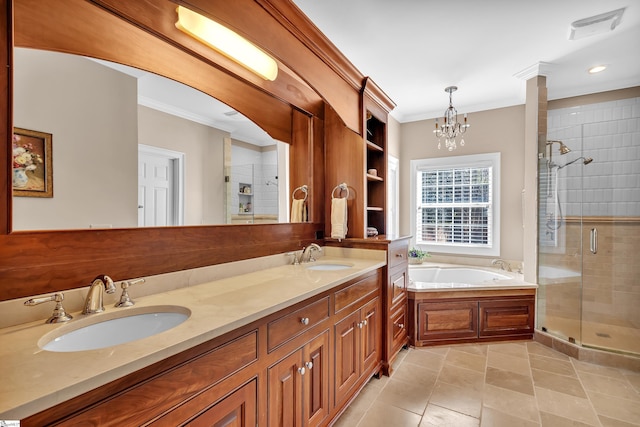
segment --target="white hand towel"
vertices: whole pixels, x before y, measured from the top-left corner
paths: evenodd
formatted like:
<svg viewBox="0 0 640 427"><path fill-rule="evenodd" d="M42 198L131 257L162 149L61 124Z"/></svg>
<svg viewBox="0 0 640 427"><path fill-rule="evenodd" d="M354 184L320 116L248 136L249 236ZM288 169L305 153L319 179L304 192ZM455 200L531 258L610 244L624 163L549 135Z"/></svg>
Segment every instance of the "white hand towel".
<svg viewBox="0 0 640 427"><path fill-rule="evenodd" d="M347 198L333 198L331 208L331 238L340 240L346 237L347 231Z"/></svg>
<svg viewBox="0 0 640 427"><path fill-rule="evenodd" d="M306 217L306 207L304 199L293 199L292 204L291 213L291 217L290 221L293 223L306 222L307 218Z"/></svg>

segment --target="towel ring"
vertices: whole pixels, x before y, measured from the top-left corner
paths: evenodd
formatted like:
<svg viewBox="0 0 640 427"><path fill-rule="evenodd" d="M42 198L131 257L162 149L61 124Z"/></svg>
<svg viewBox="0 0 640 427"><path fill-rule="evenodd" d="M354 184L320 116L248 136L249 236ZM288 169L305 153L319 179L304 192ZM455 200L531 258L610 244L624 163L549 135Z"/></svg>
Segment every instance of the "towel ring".
<svg viewBox="0 0 640 427"><path fill-rule="evenodd" d="M337 197L334 197L334 193L338 190L338 197L341 193L341 191L346 191L346 193L347 193L345 198L349 199L349 189L346 183L342 183L338 185L332 190L331 198L333 199Z"/></svg>
<svg viewBox="0 0 640 427"><path fill-rule="evenodd" d="M296 192L300 191L304 193L304 197L302 200L306 201L308 196L308 187L307 185L303 185L301 186L296 188L292 193L292 199L295 199L295 196Z"/></svg>

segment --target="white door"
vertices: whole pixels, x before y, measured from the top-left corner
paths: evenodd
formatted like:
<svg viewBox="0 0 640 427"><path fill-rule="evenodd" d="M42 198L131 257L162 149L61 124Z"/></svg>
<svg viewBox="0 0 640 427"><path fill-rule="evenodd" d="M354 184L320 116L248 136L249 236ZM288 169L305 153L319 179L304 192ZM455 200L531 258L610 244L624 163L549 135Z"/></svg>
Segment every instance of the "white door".
<svg viewBox="0 0 640 427"><path fill-rule="evenodd" d="M176 188L178 188L177 181L179 177L175 156L170 153L155 149L150 150L140 145L138 156L138 225L147 227L154 226L164 226L179 225L177 211L178 204Z"/></svg>

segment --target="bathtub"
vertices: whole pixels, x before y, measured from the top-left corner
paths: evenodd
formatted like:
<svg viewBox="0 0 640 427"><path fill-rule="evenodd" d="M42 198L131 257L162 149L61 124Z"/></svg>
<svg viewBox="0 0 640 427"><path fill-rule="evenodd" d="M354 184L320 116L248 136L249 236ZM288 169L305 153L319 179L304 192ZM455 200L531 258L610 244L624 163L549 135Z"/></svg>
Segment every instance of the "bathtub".
<svg viewBox="0 0 640 427"><path fill-rule="evenodd" d="M409 284L406 290L413 291L422 291L452 289L489 289L533 287L538 287L534 284L529 284L523 281L522 275L497 269L489 268L467 266L441 265L413 265L409 267Z"/></svg>

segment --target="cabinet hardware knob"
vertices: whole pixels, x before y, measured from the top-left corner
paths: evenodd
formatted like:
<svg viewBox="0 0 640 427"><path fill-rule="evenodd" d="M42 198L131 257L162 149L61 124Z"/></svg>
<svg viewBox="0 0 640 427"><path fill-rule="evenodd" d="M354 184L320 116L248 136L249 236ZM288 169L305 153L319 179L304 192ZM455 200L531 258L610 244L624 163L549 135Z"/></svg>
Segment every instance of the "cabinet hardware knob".
<svg viewBox="0 0 640 427"><path fill-rule="evenodd" d="M303 325L308 325L310 320L309 319L308 317L302 317L304 318L300 318L302 319L300 320Z"/></svg>
<svg viewBox="0 0 640 427"><path fill-rule="evenodd" d="M301 374L299 375L305 375L306 369L305 371L305 367L301 367L297 369L299 370L297 371Z"/></svg>
<svg viewBox="0 0 640 427"><path fill-rule="evenodd" d="M404 324L400 323L396 325L401 329L404 329Z"/></svg>
<svg viewBox="0 0 640 427"><path fill-rule="evenodd" d="M305 363L306 368L310 370L313 368L313 362L309 361Z"/></svg>
<svg viewBox="0 0 640 427"><path fill-rule="evenodd" d="M395 256L399 258L403 258L405 256L401 253L396 253L396 254Z"/></svg>
<svg viewBox="0 0 640 427"><path fill-rule="evenodd" d="M367 326L368 325L368 321L366 319L362 321L363 325L363 326Z"/></svg>

